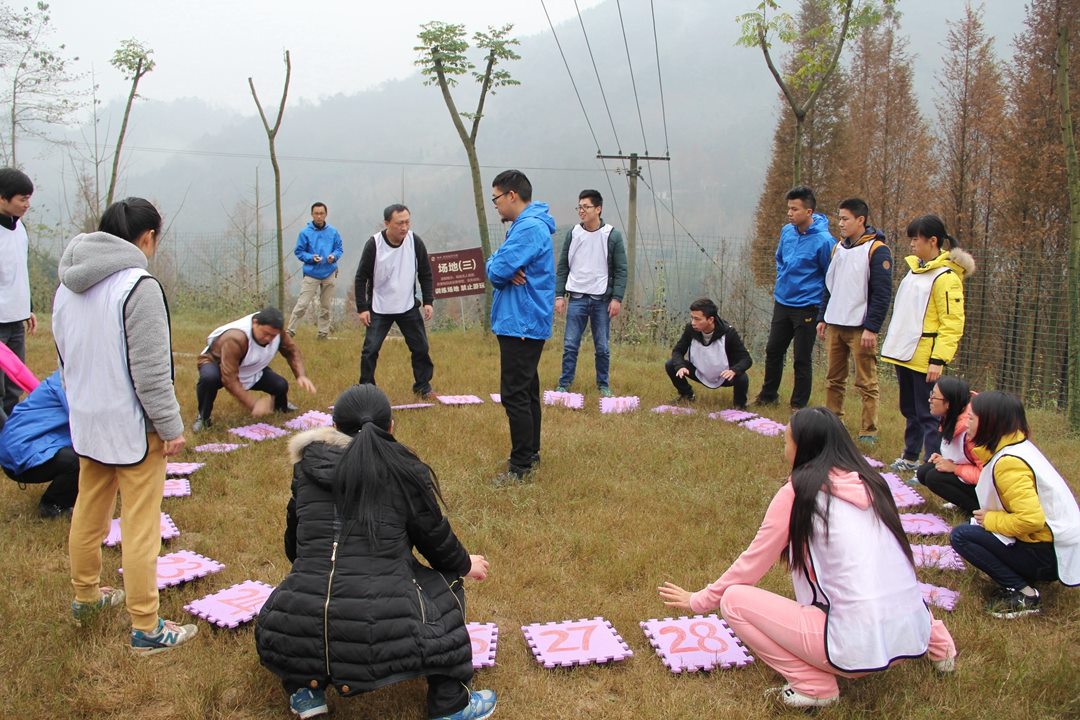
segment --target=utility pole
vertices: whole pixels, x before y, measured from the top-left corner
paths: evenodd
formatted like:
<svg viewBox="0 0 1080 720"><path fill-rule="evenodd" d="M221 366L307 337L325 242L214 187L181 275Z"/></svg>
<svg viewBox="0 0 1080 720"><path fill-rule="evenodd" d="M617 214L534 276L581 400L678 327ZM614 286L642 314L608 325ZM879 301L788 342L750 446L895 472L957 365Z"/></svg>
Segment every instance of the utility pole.
<svg viewBox="0 0 1080 720"><path fill-rule="evenodd" d="M631 310L633 306L635 283L637 218L636 212L637 200L637 181L640 176L639 160L652 161L670 161L670 156L658 156L640 155L636 153L611 155L598 154L597 159L609 159L630 160L630 166L626 174L629 181L629 215L627 233L627 243L628 269L627 286L623 302Z"/></svg>

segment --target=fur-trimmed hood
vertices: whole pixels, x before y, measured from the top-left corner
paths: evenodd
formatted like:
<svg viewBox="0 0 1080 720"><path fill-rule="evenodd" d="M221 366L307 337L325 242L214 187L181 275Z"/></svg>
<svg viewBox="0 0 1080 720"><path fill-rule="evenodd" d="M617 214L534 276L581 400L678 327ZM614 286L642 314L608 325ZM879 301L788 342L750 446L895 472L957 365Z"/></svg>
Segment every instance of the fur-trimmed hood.
<svg viewBox="0 0 1080 720"><path fill-rule="evenodd" d="M333 427L319 427L310 430L304 431L291 438L288 444L288 450L290 463L294 464L302 460L305 448L314 443L325 443L336 447L345 448L352 438Z"/></svg>

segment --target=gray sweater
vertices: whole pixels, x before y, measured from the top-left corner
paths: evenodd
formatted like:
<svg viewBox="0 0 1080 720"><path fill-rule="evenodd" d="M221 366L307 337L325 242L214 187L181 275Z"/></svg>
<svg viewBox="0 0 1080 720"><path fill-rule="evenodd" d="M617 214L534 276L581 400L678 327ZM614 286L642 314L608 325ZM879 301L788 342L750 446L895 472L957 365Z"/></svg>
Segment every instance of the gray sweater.
<svg viewBox="0 0 1080 720"><path fill-rule="evenodd" d="M128 350L128 363L134 388L145 415L147 431L157 433L165 442L183 435L184 428L173 386L173 370L168 309L161 285L151 275L137 283L126 302L124 316L124 328ZM82 293L116 272L131 268L147 269L147 259L139 248L123 239L104 232L77 235L65 248L59 264L59 278L62 284L74 293Z"/></svg>

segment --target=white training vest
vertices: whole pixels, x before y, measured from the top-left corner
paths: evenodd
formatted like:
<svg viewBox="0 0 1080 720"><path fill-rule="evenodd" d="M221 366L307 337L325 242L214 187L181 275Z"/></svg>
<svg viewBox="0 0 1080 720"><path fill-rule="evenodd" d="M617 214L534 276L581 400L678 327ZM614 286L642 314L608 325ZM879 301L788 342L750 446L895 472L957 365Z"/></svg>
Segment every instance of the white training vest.
<svg viewBox="0 0 1080 720"><path fill-rule="evenodd" d="M373 276L372 311L381 314L402 314L412 309L416 306L415 288L417 273L416 253L413 233L409 231L399 247L395 248L388 243L381 232L374 235L376 254Z"/></svg>
<svg viewBox="0 0 1080 720"><path fill-rule="evenodd" d="M588 231L580 223L571 230L571 238L568 253L569 273L566 286L568 292L602 296L608 293L608 239L613 227L608 223L593 231Z"/></svg>
<svg viewBox="0 0 1080 720"><path fill-rule="evenodd" d="M951 440L947 440L943 437L941 438L939 454L945 459L949 460L957 464L971 464L971 460L967 457L964 446L967 432L956 432Z"/></svg>
<svg viewBox="0 0 1080 720"><path fill-rule="evenodd" d="M1052 532L1054 549L1057 560L1059 580L1064 584L1071 586L1080 585L1080 509L1074 496L1060 474L1029 439L1019 443L1007 446L998 450L982 470L975 490L981 508L988 511L1004 510L993 479L994 468L1000 458L1007 455L1016 457L1024 461L1032 470L1039 501L1046 518L1046 523ZM994 533L1006 546L1016 542L1016 538Z"/></svg>
<svg viewBox="0 0 1080 720"><path fill-rule="evenodd" d="M31 300L28 270L28 237L23 222L18 220L14 231L0 226L0 322L7 323L25 321L31 315Z"/></svg>
<svg viewBox="0 0 1080 720"><path fill-rule="evenodd" d="M933 286L937 278L950 270L946 267L941 267L921 273L910 271L899 284L893 304L893 312L881 350L881 357L903 362L910 361L914 356L923 334L923 328Z"/></svg>
<svg viewBox="0 0 1080 720"><path fill-rule="evenodd" d="M248 351L238 367L239 380L244 389L249 389L259 381L265 368L271 363L278 351L280 344L280 334L265 346L259 345L255 340L252 333L252 325L254 313L228 324L218 327L208 336L207 347L203 350L204 354L208 353L215 339L228 330L236 329L244 332L248 339Z"/></svg>
<svg viewBox="0 0 1080 720"><path fill-rule="evenodd" d="M928 650L932 619L918 586L914 570L895 537L878 518L872 507L862 509L833 496L827 510L829 520L827 538L819 516L814 516L814 535L810 543L810 561L816 581L812 582L807 574L792 572L792 578L797 601L801 604L822 606L827 615L825 637L826 656L831 665L846 672L882 670L895 659L920 656ZM823 512L829 495L819 492L816 503Z"/></svg>
<svg viewBox="0 0 1080 720"><path fill-rule="evenodd" d="M112 274L82 293L74 293L62 284L57 288L53 308L53 334L62 365L62 372L69 408L69 421L74 450L80 455L108 465L131 465L144 461L148 451L145 413L135 391L130 371L124 319L124 306L135 285L150 273L140 268L129 268Z"/></svg>
<svg viewBox="0 0 1080 720"><path fill-rule="evenodd" d="M729 362L726 352L726 334L708 345L701 344L696 338L691 340L688 355L688 360L695 368L695 375L700 382L707 387L716 389L725 381L719 376L730 368Z"/></svg>
<svg viewBox="0 0 1080 720"><path fill-rule="evenodd" d="M868 300L870 251L876 241L872 240L847 249L842 242L836 245L826 274L825 283L830 295L824 318L826 324L849 327L857 327L862 326L866 318Z"/></svg>

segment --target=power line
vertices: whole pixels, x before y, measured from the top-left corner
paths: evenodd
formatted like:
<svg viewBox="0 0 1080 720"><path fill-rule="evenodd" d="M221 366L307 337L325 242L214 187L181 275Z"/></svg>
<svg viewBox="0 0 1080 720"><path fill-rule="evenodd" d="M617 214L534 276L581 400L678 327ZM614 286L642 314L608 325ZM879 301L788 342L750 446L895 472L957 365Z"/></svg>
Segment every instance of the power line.
<svg viewBox="0 0 1080 720"><path fill-rule="evenodd" d="M601 96L609 119L617 147L617 154L622 155L621 145L617 133L614 122L595 60L577 1L578 0L574 0L574 4L582 31L585 42L599 87Z"/></svg>
<svg viewBox="0 0 1080 720"><path fill-rule="evenodd" d="M691 240L701 253L707 256L712 264L718 268L723 269L696 238L682 222L677 219L670 207L663 202L663 200L659 200L660 205L671 214L672 218L685 233L687 237ZM652 194L656 197L655 191L646 180L642 179L642 181Z"/></svg>
<svg viewBox="0 0 1080 720"><path fill-rule="evenodd" d="M635 103L639 120L639 124L643 141L644 151L644 155L649 155L647 142L640 105L639 97L636 87L636 80L634 75L628 41L625 29L621 7L621 0L616 0L616 4L618 12L621 32L623 37L627 60L627 64L630 76Z"/></svg>

